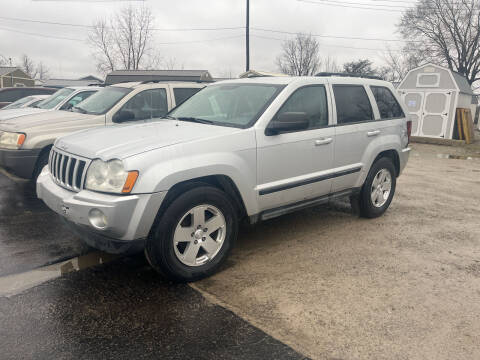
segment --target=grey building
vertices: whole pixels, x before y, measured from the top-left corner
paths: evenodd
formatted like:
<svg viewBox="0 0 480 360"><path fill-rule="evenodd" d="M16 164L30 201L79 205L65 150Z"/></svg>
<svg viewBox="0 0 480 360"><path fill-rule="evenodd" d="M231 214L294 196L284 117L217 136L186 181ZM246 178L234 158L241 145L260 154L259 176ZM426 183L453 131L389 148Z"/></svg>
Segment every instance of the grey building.
<svg viewBox="0 0 480 360"><path fill-rule="evenodd" d="M110 85L123 82L161 81L177 81L200 82L212 82L214 81L209 71L205 70L115 70L106 75L105 85Z"/></svg>
<svg viewBox="0 0 480 360"><path fill-rule="evenodd" d="M71 86L81 86L98 85L103 83L103 81L96 77L90 75L88 76L77 79L54 79L54 78L43 81L43 86L47 87L56 88L61 88Z"/></svg>
<svg viewBox="0 0 480 360"><path fill-rule="evenodd" d="M411 70L398 86L397 90L401 95L409 111L409 114L412 121L412 135L417 136L452 139L454 135L456 108L470 108L472 112L472 118L475 118L476 108L476 98L466 78L459 74L446 68L433 64L427 64Z"/></svg>
<svg viewBox="0 0 480 360"><path fill-rule="evenodd" d="M12 67L2 66L0 69L0 88L9 87L15 87L22 86L33 87L35 84L35 80L31 78L31 77L18 67Z"/></svg>

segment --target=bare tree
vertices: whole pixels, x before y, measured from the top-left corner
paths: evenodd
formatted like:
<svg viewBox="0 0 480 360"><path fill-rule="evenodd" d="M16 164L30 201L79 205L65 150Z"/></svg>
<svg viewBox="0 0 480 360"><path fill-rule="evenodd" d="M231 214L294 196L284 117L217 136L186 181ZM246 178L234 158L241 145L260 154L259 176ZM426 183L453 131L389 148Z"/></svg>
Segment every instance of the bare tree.
<svg viewBox="0 0 480 360"><path fill-rule="evenodd" d="M6 66L8 65L9 61L4 55L0 54L0 66Z"/></svg>
<svg viewBox="0 0 480 360"><path fill-rule="evenodd" d="M93 29L89 35L89 40L90 44L94 50L94 56L97 62L97 68L100 72L105 73L116 69L135 70L145 68L149 68L152 63L158 62L158 57L153 51L151 46L153 38L152 26L154 22L154 18L149 8L144 5L136 7L130 4L122 9L108 20L99 20L93 24Z"/></svg>
<svg viewBox="0 0 480 360"><path fill-rule="evenodd" d="M36 72L35 64L31 58L27 55L25 53L22 57L22 62L21 67L23 71L27 74L33 79L35 79L37 75L37 70Z"/></svg>
<svg viewBox="0 0 480 360"><path fill-rule="evenodd" d="M335 73L340 71L340 67L338 65L336 61L336 59L329 55L327 55L327 56L321 59L321 66L320 64L321 71L332 73Z"/></svg>
<svg viewBox="0 0 480 360"><path fill-rule="evenodd" d="M285 74L299 76L307 76L316 74L320 68L321 62L319 54L319 42L311 35L310 35L300 33L295 36L295 38L284 41L282 45L282 53L278 56L276 61L279 69Z"/></svg>
<svg viewBox="0 0 480 360"><path fill-rule="evenodd" d="M470 84L480 79L480 5L478 0L419 0L415 7L406 11L403 15L398 27L400 32L405 39L415 43L411 50L419 58L445 65L451 69L465 75Z"/></svg>
<svg viewBox="0 0 480 360"><path fill-rule="evenodd" d="M408 48L401 52L396 52L389 48L388 48L384 55L384 60L386 64L381 70L384 79L393 82L397 82L402 80L407 74L410 70L417 67L421 65L423 61L423 56L419 57L416 53L408 49Z"/></svg>
<svg viewBox="0 0 480 360"><path fill-rule="evenodd" d="M178 69L182 70L184 69L184 65L183 63L179 65L177 59L174 57L170 57L160 62L163 64L161 65L164 69L169 70L178 70Z"/></svg>
<svg viewBox="0 0 480 360"><path fill-rule="evenodd" d="M47 67L42 63L44 62L39 62L36 64L28 55L24 54L22 57L20 68L33 79L36 79L43 80L47 79L49 75L49 71Z"/></svg>
<svg viewBox="0 0 480 360"><path fill-rule="evenodd" d="M36 78L40 80L45 80L49 78L50 74L49 69L42 63L44 62L39 62L36 67L36 71L37 75Z"/></svg>

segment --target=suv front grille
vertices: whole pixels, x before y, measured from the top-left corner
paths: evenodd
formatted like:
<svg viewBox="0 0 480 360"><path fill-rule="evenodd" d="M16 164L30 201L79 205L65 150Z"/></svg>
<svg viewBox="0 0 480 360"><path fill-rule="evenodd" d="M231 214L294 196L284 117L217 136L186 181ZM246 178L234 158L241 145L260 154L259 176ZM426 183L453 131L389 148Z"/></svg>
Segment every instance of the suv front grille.
<svg viewBox="0 0 480 360"><path fill-rule="evenodd" d="M52 148L49 159L49 164L48 164L50 172L54 180L58 185L77 192L83 188L87 167L89 160L70 154L62 152L55 148Z"/></svg>

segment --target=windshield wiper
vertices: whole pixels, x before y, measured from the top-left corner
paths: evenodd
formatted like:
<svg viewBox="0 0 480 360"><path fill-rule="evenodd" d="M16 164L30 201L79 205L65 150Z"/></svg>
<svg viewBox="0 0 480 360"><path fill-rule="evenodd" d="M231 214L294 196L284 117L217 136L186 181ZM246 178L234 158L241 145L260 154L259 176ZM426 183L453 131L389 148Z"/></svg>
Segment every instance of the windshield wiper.
<svg viewBox="0 0 480 360"><path fill-rule="evenodd" d="M76 106L75 106L71 109L74 110L79 110L77 111L83 114L86 114L87 112L86 110L80 107Z"/></svg>
<svg viewBox="0 0 480 360"><path fill-rule="evenodd" d="M193 117L178 117L177 120L184 121L200 123L205 124L213 124L214 122L209 120Z"/></svg>

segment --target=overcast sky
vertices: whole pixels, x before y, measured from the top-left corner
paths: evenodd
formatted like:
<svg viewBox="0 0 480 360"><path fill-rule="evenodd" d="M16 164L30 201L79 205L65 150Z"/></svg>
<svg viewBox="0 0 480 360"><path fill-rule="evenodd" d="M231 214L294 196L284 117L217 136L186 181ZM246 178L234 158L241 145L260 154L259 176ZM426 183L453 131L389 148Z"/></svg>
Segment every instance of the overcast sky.
<svg viewBox="0 0 480 360"><path fill-rule="evenodd" d="M75 24L91 25L94 20L107 17L128 3L138 6L142 6L142 1L70 0L2 0L0 16L0 54L17 62L26 53L35 61L41 61L49 68L51 77L62 78L75 78L89 74L97 74L87 41L88 28L51 25L8 20L3 17ZM325 0L250 0L250 28L258 28L336 36L390 39L399 39L395 31L401 14L400 9L412 0L402 2L371 0L328 0L330 5L325 5ZM215 31L155 31L154 45L164 58L175 58L178 65L188 69L207 69L215 76L239 75L245 69L245 44L244 29ZM145 0L155 18L155 27L160 29L238 27L245 25L245 0ZM331 56L340 64L354 59L369 58L378 65L382 64L382 51L369 49L401 48L400 42L373 41L319 37L322 56ZM281 51L281 40L288 38L288 34L251 30L251 69L276 71L275 59ZM361 7L371 3L374 9L358 9L351 6ZM48 38L43 35L70 39L58 39ZM385 4L381 9L378 4Z"/></svg>

